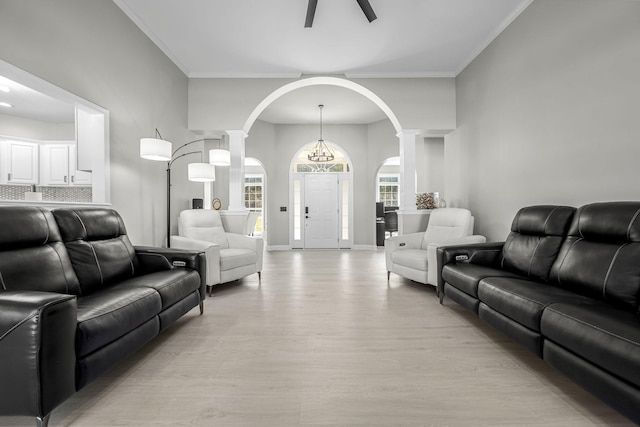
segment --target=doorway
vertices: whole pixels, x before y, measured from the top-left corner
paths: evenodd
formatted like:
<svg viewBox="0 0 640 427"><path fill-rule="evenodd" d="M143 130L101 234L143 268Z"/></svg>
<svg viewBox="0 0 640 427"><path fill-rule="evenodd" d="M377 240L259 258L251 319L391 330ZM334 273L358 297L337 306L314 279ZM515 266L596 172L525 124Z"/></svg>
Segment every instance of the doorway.
<svg viewBox="0 0 640 427"><path fill-rule="evenodd" d="M342 249L351 248L353 243L353 179L351 161L343 150L335 144L325 141L335 155L334 162L310 162L307 155L309 147L315 145L315 142L306 145L299 150L292 160L290 172L290 199L289 232L290 249Z"/></svg>
<svg viewBox="0 0 640 427"><path fill-rule="evenodd" d="M305 208L304 227L304 249L337 249L339 246L339 232L338 228L339 222L338 195L338 178L336 174L330 173L326 174L304 174L304 204Z"/></svg>

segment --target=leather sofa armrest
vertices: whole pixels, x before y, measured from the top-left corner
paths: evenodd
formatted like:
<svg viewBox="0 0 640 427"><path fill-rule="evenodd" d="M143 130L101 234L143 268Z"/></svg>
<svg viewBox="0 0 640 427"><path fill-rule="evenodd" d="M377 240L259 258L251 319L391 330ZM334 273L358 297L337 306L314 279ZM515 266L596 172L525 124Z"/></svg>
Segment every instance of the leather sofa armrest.
<svg viewBox="0 0 640 427"><path fill-rule="evenodd" d="M444 246L478 244L486 242L486 238L481 235L472 235L449 239L448 240L436 243L429 243L427 246L427 264L428 268L427 272L428 278L428 283L434 286L437 286L438 278L441 274L441 269L438 264L437 259L437 249Z"/></svg>
<svg viewBox="0 0 640 427"><path fill-rule="evenodd" d="M436 256L437 260L437 291L440 296L443 296L444 284L441 273L444 266L450 263L463 262L491 266L497 266L500 258L504 242L486 242L467 245L460 245L444 246L437 248Z"/></svg>
<svg viewBox="0 0 640 427"><path fill-rule="evenodd" d="M0 415L18 415L44 417L76 391L75 374L75 339L77 323L77 308L76 297L72 295L33 291L9 291L0 293L0 373L0 378L3 384L0 390Z"/></svg>
<svg viewBox="0 0 640 427"><path fill-rule="evenodd" d="M166 248L139 246L135 246L136 255L140 263L141 268L147 271L155 271L168 270L177 267L187 268L194 270L198 270L199 264L199 256L202 250L189 250L174 248Z"/></svg>
<svg viewBox="0 0 640 427"><path fill-rule="evenodd" d="M147 273L156 271L169 270L173 268L184 268L194 270L199 273L201 281L201 298L203 301L206 295L205 291L206 287L206 258L204 252L199 250L189 250L174 248L165 248L141 246L134 247L140 265L141 271Z"/></svg>

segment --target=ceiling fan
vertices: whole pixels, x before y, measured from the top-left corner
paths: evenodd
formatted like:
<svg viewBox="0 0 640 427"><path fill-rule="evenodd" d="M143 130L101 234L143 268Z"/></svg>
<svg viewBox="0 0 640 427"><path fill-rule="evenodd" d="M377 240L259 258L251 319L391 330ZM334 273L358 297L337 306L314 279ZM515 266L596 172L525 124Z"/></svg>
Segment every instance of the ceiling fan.
<svg viewBox="0 0 640 427"><path fill-rule="evenodd" d="M318 0L309 0L305 23L305 28L309 28L312 27ZM356 0L369 22L371 22L377 18L377 17L370 4L368 0Z"/></svg>

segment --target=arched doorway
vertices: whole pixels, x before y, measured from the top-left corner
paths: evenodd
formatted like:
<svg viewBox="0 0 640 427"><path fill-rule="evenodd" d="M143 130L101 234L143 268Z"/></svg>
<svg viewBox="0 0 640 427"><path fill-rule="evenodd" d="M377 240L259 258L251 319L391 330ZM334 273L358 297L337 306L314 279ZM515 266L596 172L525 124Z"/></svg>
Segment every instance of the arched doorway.
<svg viewBox="0 0 640 427"><path fill-rule="evenodd" d="M388 105L376 94L362 85L343 78L333 77L308 77L286 84L275 90L265 97L253 110L247 119L242 129L230 130L225 131L229 136L229 145L232 156L232 163L230 169L229 191L230 199L229 210L241 205L240 192L242 183L240 179L244 174L242 162L234 162L233 157L243 158L245 150L245 141L258 117L271 103L288 93L309 86L334 86L344 88L359 94L371 101L386 115L399 140L400 154L405 160L401 173L408 171L412 176L416 172L411 153L415 150L415 141L416 131L403 129L397 117ZM346 220L341 219L341 224L345 225L338 240L338 247L343 248L352 247L354 243L353 210L353 181L350 177L345 181L340 183L343 192L347 193L349 202L342 211L344 215L348 215ZM288 210L289 225L285 228L278 227L278 231L285 229L289 232L289 248L305 247L300 235L296 236L294 211L296 212L292 190L296 184L289 182L289 208L280 206L279 213ZM406 195L405 201L415 197L415 185L400 189L402 193ZM285 246L274 242L284 242L282 233L277 232L273 239L274 247L281 248ZM297 225L299 233L302 229L300 221ZM270 207L273 213L277 208ZM407 179L401 182L413 182ZM408 203L409 209L413 205Z"/></svg>
<svg viewBox="0 0 640 427"><path fill-rule="evenodd" d="M324 141L336 157L330 162L313 162L308 159L307 153L318 141L313 141L303 146L293 157L289 171L290 218L289 225L290 247L294 249L342 249L351 248L353 244L353 172L352 163L346 152L338 145L330 141Z"/></svg>

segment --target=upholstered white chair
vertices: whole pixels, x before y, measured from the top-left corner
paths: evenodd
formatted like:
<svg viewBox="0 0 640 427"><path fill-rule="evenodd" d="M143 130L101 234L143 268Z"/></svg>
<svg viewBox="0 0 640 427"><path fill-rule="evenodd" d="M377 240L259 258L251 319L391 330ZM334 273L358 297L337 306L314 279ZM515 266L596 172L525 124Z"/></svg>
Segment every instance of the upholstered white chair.
<svg viewBox="0 0 640 427"><path fill-rule="evenodd" d="M207 260L206 271L206 284L211 296L213 285L233 281L257 273L260 281L263 257L263 239L239 234L226 232L218 212L214 210L199 209L183 210L179 215L178 226L178 235L171 236L170 244L172 248L198 250L204 251Z"/></svg>
<svg viewBox="0 0 640 427"><path fill-rule="evenodd" d="M385 256L388 281L392 272L401 276L420 283L437 286L437 270L436 251L439 246L475 243L485 243L485 236L473 235L474 218L469 210L457 208L440 208L433 210L430 214L426 231L395 236L385 240Z"/></svg>

